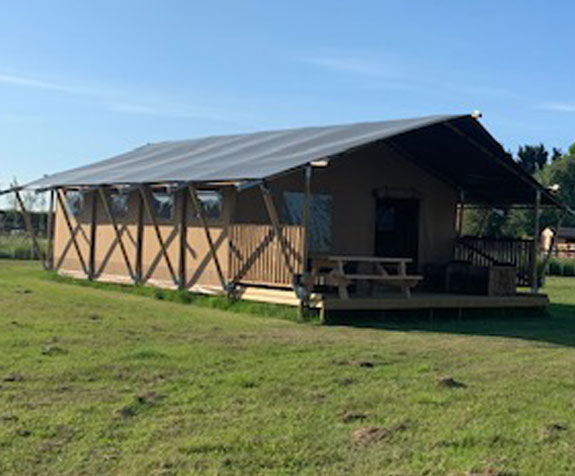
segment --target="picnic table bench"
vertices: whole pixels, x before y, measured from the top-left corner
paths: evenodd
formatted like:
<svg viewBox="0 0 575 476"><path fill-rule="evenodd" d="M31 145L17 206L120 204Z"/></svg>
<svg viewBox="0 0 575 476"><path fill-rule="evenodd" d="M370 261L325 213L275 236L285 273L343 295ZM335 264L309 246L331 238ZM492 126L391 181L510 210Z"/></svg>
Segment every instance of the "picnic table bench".
<svg viewBox="0 0 575 476"><path fill-rule="evenodd" d="M412 258L399 258L364 256L325 256L312 258L310 275L306 286L309 292L320 278L326 285L337 287L340 299L349 299L349 285L354 281L367 281L371 284L378 282L388 286L400 288L407 299L411 296L411 288L418 284L424 277L417 275L407 275L407 264L412 262ZM355 272L355 273L346 272L345 265L351 263L372 265L374 272L368 273Z"/></svg>

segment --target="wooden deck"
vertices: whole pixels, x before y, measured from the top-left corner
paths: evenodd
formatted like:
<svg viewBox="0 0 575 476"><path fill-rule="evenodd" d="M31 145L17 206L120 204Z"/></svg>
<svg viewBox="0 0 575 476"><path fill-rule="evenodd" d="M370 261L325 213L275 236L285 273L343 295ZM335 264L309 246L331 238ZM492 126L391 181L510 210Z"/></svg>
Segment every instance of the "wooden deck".
<svg viewBox="0 0 575 476"><path fill-rule="evenodd" d="M545 308L549 303L548 297L543 294L534 295L525 293L513 296L501 297L449 294L413 293L410 299L396 294L382 295L375 297L357 297L344 300L334 297L325 297L321 300L320 307L326 310L379 310L383 311L392 310L450 309L487 309L510 308Z"/></svg>
<svg viewBox="0 0 575 476"><path fill-rule="evenodd" d="M391 293L368 297L356 297L352 295L349 299L341 299L336 295L328 295L314 294L311 301L311 307L323 310L349 310L359 311L363 310L376 311L438 309L491 309L514 308L544 308L548 306L549 300L545 294L537 294L519 293L513 296L500 297L437 293L423 293L415 292L409 299L398 293ZM268 288L246 287L240 289L238 296L242 299L295 306L299 306L300 302L293 291Z"/></svg>

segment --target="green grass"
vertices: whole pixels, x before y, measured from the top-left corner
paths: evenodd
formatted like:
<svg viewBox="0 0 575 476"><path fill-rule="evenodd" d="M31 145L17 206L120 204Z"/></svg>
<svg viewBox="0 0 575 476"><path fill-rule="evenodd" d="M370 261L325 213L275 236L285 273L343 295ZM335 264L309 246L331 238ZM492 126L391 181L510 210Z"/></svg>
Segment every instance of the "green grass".
<svg viewBox="0 0 575 476"><path fill-rule="evenodd" d="M10 235L0 234L0 258L6 258L26 260L32 259L34 253L32 240L26 234L18 235ZM39 246L45 249L47 241L45 238L38 238Z"/></svg>
<svg viewBox="0 0 575 476"><path fill-rule="evenodd" d="M575 422L572 414L575 403L575 279L549 278L546 285L553 302L548 316L476 317L464 320L397 320L368 327L320 326L178 302L54 279L33 263L0 261L0 474L89 475L248 474L463 475L467 474L566 475L575 473ZM373 441L354 442L354 431L375 426ZM439 386L437 380L447 375L466 385L462 389Z"/></svg>
<svg viewBox="0 0 575 476"><path fill-rule="evenodd" d="M241 313L247 313L262 316L291 320L297 322L320 322L319 312L312 309L302 311L297 307L236 299L215 295L204 295L183 290L174 290L138 285L127 285L95 281L81 280L59 275L55 272L49 272L45 276L57 282L96 289L105 290L140 296L145 296L159 300L194 305L198 307L205 307Z"/></svg>

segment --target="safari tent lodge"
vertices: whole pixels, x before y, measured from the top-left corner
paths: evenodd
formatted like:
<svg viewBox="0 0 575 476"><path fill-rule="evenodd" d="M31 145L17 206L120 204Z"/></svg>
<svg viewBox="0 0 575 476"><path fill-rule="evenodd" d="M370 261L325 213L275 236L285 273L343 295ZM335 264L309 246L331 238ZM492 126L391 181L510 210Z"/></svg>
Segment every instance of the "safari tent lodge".
<svg viewBox="0 0 575 476"><path fill-rule="evenodd" d="M9 192L32 190L50 192L53 210L48 253L37 248L48 267L75 278L185 289L196 292L330 310L384 310L546 307L548 298L538 292L537 255L541 207L563 207L554 196L520 168L473 115L458 115L284 130L155 143L97 163L51 175ZM534 214L533 239L495 239L462 235L464 212L468 207L511 207L528 207ZM529 292L517 292L517 286L530 286Z"/></svg>

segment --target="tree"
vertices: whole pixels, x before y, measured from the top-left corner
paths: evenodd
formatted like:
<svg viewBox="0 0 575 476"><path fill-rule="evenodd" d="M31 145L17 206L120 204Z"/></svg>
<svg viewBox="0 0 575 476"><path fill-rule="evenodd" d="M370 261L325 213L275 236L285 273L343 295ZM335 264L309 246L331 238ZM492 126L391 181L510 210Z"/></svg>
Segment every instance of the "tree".
<svg viewBox="0 0 575 476"><path fill-rule="evenodd" d="M552 163L561 158L562 158L563 154L562 150L559 148L555 147L554 146L552 150L552 154L551 161Z"/></svg>
<svg viewBox="0 0 575 476"><path fill-rule="evenodd" d="M552 148L551 162L548 161L549 154L543 144L535 145L527 145L519 147L516 160L519 165L545 186L559 185L558 197L575 210L575 143L570 147L568 154L563 154L559 148ZM470 210L465 216L464 233L472 235L477 235L481 234L493 237L514 237L527 238L533 235L533 214L531 210L515 209L502 209L493 211L486 218L485 211L479 210ZM556 225L561 211L553 209L547 209L542 214L540 221L542 228ZM568 216L563 223L567 226L575 226L575 218Z"/></svg>
<svg viewBox="0 0 575 476"><path fill-rule="evenodd" d="M538 171L543 169L548 162L549 154L543 144L531 145L520 146L517 155L517 162L525 171L532 175Z"/></svg>

